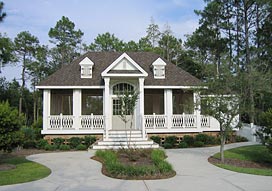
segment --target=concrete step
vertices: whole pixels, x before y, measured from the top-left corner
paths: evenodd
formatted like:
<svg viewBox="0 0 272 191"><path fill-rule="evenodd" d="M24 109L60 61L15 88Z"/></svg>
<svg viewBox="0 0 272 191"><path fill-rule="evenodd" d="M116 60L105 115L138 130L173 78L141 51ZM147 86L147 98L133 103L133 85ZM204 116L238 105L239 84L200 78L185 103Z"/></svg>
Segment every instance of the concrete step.
<svg viewBox="0 0 272 191"><path fill-rule="evenodd" d="M121 142L134 141L146 141L148 140L147 136L146 138L138 137L130 137L132 138L128 137L114 137L108 136L110 137L106 140L109 141Z"/></svg>
<svg viewBox="0 0 272 191"><path fill-rule="evenodd" d="M129 147L126 145L94 145L92 149L96 150L111 149L126 149ZM136 145L130 145L129 149L130 148L134 148L143 149L147 148L145 149L150 148L159 148L159 145L155 143L151 144L143 145L140 144Z"/></svg>
<svg viewBox="0 0 272 191"><path fill-rule="evenodd" d="M151 141L132 141L129 143L126 141L101 141L97 142L97 145L114 145L115 147L115 145L119 146L117 145L127 146L128 144L133 145L152 145L154 143L151 139Z"/></svg>

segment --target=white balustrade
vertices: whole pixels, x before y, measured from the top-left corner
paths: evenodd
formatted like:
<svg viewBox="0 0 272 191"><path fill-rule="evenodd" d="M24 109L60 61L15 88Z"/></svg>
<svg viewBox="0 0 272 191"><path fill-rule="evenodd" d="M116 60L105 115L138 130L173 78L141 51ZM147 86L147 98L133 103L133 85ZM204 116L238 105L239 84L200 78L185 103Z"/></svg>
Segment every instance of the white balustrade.
<svg viewBox="0 0 272 191"><path fill-rule="evenodd" d="M102 115L95 115L91 114L93 115L84 115L80 117L81 125L81 129L103 129L104 127L104 116Z"/></svg>
<svg viewBox="0 0 272 191"><path fill-rule="evenodd" d="M197 127L196 120L196 115L187 114L184 114L180 115L173 115L172 118L172 127L175 128L195 128Z"/></svg>
<svg viewBox="0 0 272 191"><path fill-rule="evenodd" d="M74 120L74 116L68 115L64 115L60 114L62 115L53 115L49 116L49 120L48 125L49 123L49 129L73 129Z"/></svg>
<svg viewBox="0 0 272 191"><path fill-rule="evenodd" d="M167 128L167 123L166 125L167 117L166 115L158 115L154 114L152 115L144 115L144 124L146 129L154 129L163 128Z"/></svg>
<svg viewBox="0 0 272 191"><path fill-rule="evenodd" d="M201 115L201 127L204 128L209 128L210 126L210 117L208 116Z"/></svg>

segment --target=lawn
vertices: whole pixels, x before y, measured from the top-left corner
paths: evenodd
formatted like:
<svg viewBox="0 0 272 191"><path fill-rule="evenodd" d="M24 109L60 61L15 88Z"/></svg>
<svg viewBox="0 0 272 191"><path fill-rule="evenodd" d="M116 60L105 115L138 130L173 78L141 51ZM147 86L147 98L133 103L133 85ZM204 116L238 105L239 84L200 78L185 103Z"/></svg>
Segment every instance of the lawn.
<svg viewBox="0 0 272 191"><path fill-rule="evenodd" d="M218 162L213 161L212 163L222 168L237 172L251 174L268 176L272 176L272 153L269 153L269 152L265 146L259 145L254 145L252 146L248 146L231 149L224 152L226 161L225 164L221 164L218 159ZM220 153L216 153L213 157L217 159L221 158L220 157Z"/></svg>
<svg viewBox="0 0 272 191"><path fill-rule="evenodd" d="M46 177L51 173L50 169L38 163L27 160L25 157L21 156L20 157L16 156L11 156L13 157L8 157L4 159L1 159L0 164L6 164L15 165L16 167L15 169L5 170L1 170L0 173L0 185L7 185L21 183L37 180Z"/></svg>

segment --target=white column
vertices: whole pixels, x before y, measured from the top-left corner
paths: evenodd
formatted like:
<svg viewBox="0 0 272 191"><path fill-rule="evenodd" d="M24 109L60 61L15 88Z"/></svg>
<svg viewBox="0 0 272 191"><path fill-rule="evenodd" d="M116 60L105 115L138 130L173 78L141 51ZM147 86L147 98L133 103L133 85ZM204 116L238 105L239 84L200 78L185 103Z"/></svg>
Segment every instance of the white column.
<svg viewBox="0 0 272 191"><path fill-rule="evenodd" d="M81 126L80 120L81 116L81 98L82 100L81 94L81 90L79 89L74 89L73 92L73 113L74 121L73 128L77 129L75 130L79 130L79 129Z"/></svg>
<svg viewBox="0 0 272 191"><path fill-rule="evenodd" d="M51 91L46 89L44 90L43 91L43 130L47 130L48 128L48 119L50 115L50 105Z"/></svg>
<svg viewBox="0 0 272 191"><path fill-rule="evenodd" d="M194 105L194 115L196 115L196 124L197 128L200 132L202 131L201 128L201 113L200 98L200 94L199 92L195 92L193 93Z"/></svg>
<svg viewBox="0 0 272 191"><path fill-rule="evenodd" d="M105 140L109 139L108 138L108 132L110 128L110 104L111 106L110 97L110 88L109 84L110 82L110 78L106 77L104 78L104 82L105 86L104 84L105 89L104 90L104 94L103 98L104 98L103 102L104 118L105 122L104 120L105 128Z"/></svg>
<svg viewBox="0 0 272 191"><path fill-rule="evenodd" d="M136 125L140 128L142 128L142 137L145 138L146 138L146 135L144 121L144 78L139 78L139 91L138 108L138 119L135 121L139 121L139 124Z"/></svg>
<svg viewBox="0 0 272 191"><path fill-rule="evenodd" d="M164 106L165 114L167 117L167 128L170 129L171 129L172 125L172 120L173 110L173 106L172 91L171 89L165 89L164 92Z"/></svg>

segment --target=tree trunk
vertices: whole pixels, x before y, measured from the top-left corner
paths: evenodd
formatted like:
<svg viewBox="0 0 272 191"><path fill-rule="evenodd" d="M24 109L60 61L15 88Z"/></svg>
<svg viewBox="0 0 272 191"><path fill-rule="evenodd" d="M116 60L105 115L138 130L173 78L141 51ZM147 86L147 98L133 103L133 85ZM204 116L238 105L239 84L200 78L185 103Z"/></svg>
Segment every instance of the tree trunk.
<svg viewBox="0 0 272 191"><path fill-rule="evenodd" d="M226 162L225 161L224 154L224 149L226 138L225 131L221 130L222 131L221 134L221 138L220 153L220 158L222 163Z"/></svg>

